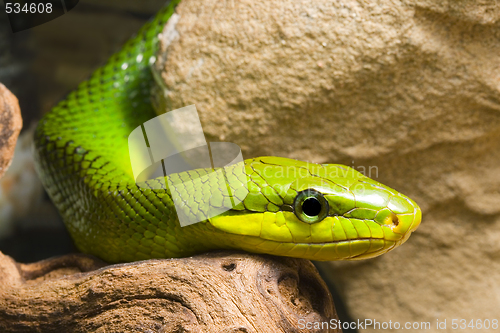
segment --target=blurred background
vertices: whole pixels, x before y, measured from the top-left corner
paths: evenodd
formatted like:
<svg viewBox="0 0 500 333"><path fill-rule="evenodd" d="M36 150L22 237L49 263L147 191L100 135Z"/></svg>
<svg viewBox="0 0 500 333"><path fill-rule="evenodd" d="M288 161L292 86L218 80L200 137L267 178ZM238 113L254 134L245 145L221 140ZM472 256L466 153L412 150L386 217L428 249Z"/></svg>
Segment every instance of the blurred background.
<svg viewBox="0 0 500 333"><path fill-rule="evenodd" d="M77 7L65 15L45 24L13 34L7 16L1 3L0 20L0 81L5 85L18 97L24 122L22 134L15 151L15 158L0 187L0 251L13 257L19 262L31 262L70 252L75 250L58 214L41 187L34 170L31 155L31 136L36 122L60 100L86 78L111 55L150 18L164 5L165 1L80 1Z"/></svg>

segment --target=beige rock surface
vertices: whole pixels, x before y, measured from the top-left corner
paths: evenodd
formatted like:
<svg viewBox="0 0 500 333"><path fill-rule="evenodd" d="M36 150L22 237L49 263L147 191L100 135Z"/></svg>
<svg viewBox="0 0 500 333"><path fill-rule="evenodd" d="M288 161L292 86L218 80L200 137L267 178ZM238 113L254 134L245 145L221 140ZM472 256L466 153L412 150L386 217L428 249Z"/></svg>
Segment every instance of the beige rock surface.
<svg viewBox="0 0 500 333"><path fill-rule="evenodd" d="M0 176L1 178L9 166L13 157L17 139L22 127L22 119L19 104L17 99L4 85L0 83Z"/></svg>
<svg viewBox="0 0 500 333"><path fill-rule="evenodd" d="M371 176L415 199L422 206L424 219L420 228L403 247L382 257L365 262L325 263L323 267L332 271L331 277L345 298L350 313L356 319L369 318L387 322L430 322L435 333L436 320L448 320L447 329L439 332L452 332L451 319L499 319L500 294L500 8L497 1L434 1L418 0L396 1L385 0L371 1L223 1L209 0L202 2L185 0L177 8L178 15L165 32L157 66L164 91L160 103L169 110L196 103L208 141L230 141L240 145L246 158L261 155L277 155L318 162L333 162L372 168Z"/></svg>

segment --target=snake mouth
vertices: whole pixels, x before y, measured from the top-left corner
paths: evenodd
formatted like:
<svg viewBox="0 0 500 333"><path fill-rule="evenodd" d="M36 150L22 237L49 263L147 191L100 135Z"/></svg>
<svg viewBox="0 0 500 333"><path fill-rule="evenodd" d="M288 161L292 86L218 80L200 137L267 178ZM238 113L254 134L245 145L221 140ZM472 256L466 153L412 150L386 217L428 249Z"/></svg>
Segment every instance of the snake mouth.
<svg viewBox="0 0 500 333"><path fill-rule="evenodd" d="M361 238L346 240L341 240L326 242L302 242L298 243L286 242L279 242L275 240L269 240L254 236L234 235L239 236L238 241L229 247L246 250L250 252L300 258L311 260L324 261L347 260L357 260L371 258L381 255L390 251L406 241L404 237L398 240L391 240L383 238Z"/></svg>
<svg viewBox="0 0 500 333"><path fill-rule="evenodd" d="M238 249L256 253L264 253L274 255L296 257L305 259L326 261L335 260L357 260L375 257L390 251L407 241L411 234L419 225L421 221L421 213L419 208L415 207L412 213L392 214L391 219L382 224L377 223L373 220L366 220L366 224L370 227L363 229L355 227L360 225L352 223L352 229L343 229L351 224L346 225L341 223L320 229L321 233L315 239L312 228L309 235L296 236L279 238L279 234L274 234L270 232L257 232L253 229L245 230L241 224L239 229L234 229L234 223L223 223L224 219L212 220L212 225L216 227L217 232L223 238L227 248ZM313 226L320 226L319 223ZM220 236L216 238L221 240ZM344 222L348 219L344 218ZM343 237L339 238L343 233Z"/></svg>

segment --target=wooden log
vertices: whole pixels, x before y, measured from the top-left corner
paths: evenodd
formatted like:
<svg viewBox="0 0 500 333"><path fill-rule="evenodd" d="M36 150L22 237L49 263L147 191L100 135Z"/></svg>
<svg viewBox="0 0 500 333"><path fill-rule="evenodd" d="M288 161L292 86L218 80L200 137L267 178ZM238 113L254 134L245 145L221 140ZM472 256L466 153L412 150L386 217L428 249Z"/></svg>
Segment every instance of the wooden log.
<svg viewBox="0 0 500 333"><path fill-rule="evenodd" d="M1 178L9 166L12 160L17 139L22 127L22 122L21 113L18 100L4 85L0 83L0 176Z"/></svg>
<svg viewBox="0 0 500 333"><path fill-rule="evenodd" d="M31 264L18 264L11 258L0 253L0 332L183 332L342 332L325 327L305 329L306 323L324 323L337 318L330 293L311 262L303 259L285 258L236 252L221 251L187 258L152 260L107 266L104 262L86 255L68 255Z"/></svg>

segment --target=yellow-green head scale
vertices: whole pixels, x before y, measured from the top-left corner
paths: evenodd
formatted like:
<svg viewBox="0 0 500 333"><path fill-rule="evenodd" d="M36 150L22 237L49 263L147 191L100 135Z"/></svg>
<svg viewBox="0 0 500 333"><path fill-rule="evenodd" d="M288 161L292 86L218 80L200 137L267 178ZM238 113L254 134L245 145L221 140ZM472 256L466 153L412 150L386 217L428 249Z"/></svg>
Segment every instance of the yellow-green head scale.
<svg viewBox="0 0 500 333"><path fill-rule="evenodd" d="M275 157L263 157L246 161L249 193L236 210L231 210L219 216L211 218L209 222L216 230L227 233L227 246L257 252L319 260L360 259L373 257L387 252L405 242L421 222L421 211L414 201L398 192L367 177L355 170L346 166L331 164L322 165Z"/></svg>

